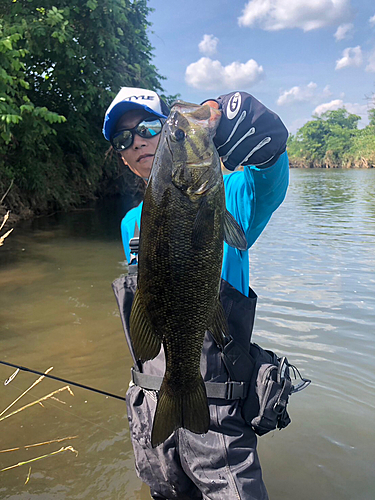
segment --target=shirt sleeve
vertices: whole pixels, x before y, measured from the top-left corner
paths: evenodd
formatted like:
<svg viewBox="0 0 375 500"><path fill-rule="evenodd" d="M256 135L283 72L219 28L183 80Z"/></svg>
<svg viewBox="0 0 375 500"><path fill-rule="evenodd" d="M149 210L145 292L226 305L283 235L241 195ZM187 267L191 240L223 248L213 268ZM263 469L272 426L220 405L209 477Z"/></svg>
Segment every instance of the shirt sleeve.
<svg viewBox="0 0 375 500"><path fill-rule="evenodd" d="M226 196L226 202L227 208L236 219L244 231L249 249L253 245L269 221L273 213L279 206L285 198L289 181L289 164L287 152L284 152L274 164L267 168L258 168L254 166L245 166L243 171L235 172L224 177Z"/></svg>
<svg viewBox="0 0 375 500"><path fill-rule="evenodd" d="M286 151L279 158L272 166L260 169L253 166L245 166L243 171L237 171L225 176L224 181L226 193L226 205L228 210L235 218L242 228L246 237L248 249L253 245L269 221L273 213L285 198L289 180L289 165ZM225 244L221 277L247 297L249 293L249 259L248 250L242 251Z"/></svg>

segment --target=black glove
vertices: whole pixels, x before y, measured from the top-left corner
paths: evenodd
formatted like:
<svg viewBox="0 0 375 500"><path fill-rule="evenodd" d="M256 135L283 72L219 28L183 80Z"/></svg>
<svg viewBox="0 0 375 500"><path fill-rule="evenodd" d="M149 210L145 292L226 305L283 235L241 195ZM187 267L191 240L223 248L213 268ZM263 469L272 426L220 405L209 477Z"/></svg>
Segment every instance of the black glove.
<svg viewBox="0 0 375 500"><path fill-rule="evenodd" d="M285 152L288 132L278 115L271 111L251 95L245 92L232 92L211 100L218 102L222 115L214 139L214 143L225 166L228 170L233 170L240 165L253 165L263 168L270 166L276 162L281 153Z"/></svg>

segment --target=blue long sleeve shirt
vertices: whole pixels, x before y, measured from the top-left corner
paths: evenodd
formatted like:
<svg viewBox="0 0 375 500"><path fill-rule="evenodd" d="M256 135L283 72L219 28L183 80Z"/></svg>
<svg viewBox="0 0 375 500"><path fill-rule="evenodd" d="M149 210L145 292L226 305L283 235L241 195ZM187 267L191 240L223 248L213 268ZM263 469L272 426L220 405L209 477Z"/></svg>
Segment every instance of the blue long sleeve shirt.
<svg viewBox="0 0 375 500"><path fill-rule="evenodd" d="M235 218L243 230L247 241L247 250L241 251L224 243L224 251L222 269L222 278L232 285L244 295L249 296L249 250L264 229L274 212L284 200L287 191L289 180L289 163L287 154L285 151L271 167L261 169L254 166L245 166L243 171L236 171L224 176L224 181L227 209ZM129 240L134 236L135 222L140 227L141 214L143 202L126 214L121 223L121 231L123 244L127 261L130 262Z"/></svg>

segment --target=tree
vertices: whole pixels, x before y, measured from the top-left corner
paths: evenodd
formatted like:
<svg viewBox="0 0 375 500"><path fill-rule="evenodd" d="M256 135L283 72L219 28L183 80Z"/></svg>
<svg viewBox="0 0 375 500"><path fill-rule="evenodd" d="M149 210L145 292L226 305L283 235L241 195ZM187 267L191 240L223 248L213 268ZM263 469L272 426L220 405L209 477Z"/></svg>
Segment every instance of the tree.
<svg viewBox="0 0 375 500"><path fill-rule="evenodd" d="M313 162L319 162L323 161L324 156L326 149L326 139L329 132L329 128L325 122L321 118L317 118L314 120L310 121L305 124L298 131L295 138L296 141L300 146L306 159Z"/></svg>
<svg viewBox="0 0 375 500"><path fill-rule="evenodd" d="M343 129L353 130L357 129L359 120L360 120L360 116L354 114L350 114L344 107L336 110L329 110L321 115L321 119L325 121L331 128L335 126L340 127Z"/></svg>
<svg viewBox="0 0 375 500"><path fill-rule="evenodd" d="M147 37L149 11L146 0L54 0L52 7L50 0L14 0L0 4L0 16L2 20L0 48L1 64L0 76L1 130L0 182L13 179L16 186L22 190L26 201L35 207L68 206L93 196L100 180L105 150L108 145L102 136L101 131L105 110L121 86L139 86L162 91L161 82L162 78L152 64L152 48Z"/></svg>
<svg viewBox="0 0 375 500"><path fill-rule="evenodd" d="M357 137L362 132L358 130L359 115L351 114L344 108L336 110L330 110L324 113L320 116L314 116L312 120L303 125L298 131L295 136L291 136L288 142L288 149L291 160L300 163L310 166L340 167L345 163L350 162L349 156L349 152L353 146Z"/></svg>

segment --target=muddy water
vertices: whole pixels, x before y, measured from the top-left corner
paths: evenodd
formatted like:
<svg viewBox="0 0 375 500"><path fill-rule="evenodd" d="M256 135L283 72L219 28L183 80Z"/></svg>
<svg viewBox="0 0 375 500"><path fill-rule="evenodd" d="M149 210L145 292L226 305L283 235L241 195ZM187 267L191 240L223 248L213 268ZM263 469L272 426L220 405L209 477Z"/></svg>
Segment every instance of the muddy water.
<svg viewBox="0 0 375 500"><path fill-rule="evenodd" d="M251 252L251 283L259 297L254 339L263 346L287 355L314 382L307 390L292 397L290 412L293 422L286 430L269 434L259 440L259 451L271 500L332 500L373 499L375 494L374 463L374 412L375 250L375 171L292 171L288 196ZM111 281L127 270L119 234L119 223L130 204L121 202L35 220L18 226L0 250L0 359L43 371L53 366L52 374L124 396L128 382L131 363L111 286ZM0 470L45 455L49 456L0 473L0 499L125 499L134 500L150 498L147 487L143 487L135 475L124 402L71 386L74 396L65 389L40 404L36 404L0 421L0 450L20 448L0 454ZM20 372L10 384L0 386L0 414L39 377ZM45 379L26 394L0 418L65 386ZM5 380L14 370L0 365L0 381ZM64 440L34 447L25 446L59 439ZM50 455L69 446L73 448Z"/></svg>

